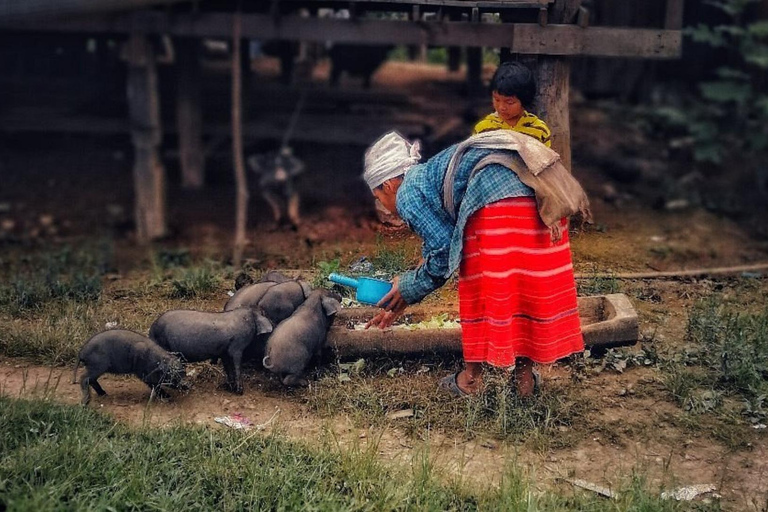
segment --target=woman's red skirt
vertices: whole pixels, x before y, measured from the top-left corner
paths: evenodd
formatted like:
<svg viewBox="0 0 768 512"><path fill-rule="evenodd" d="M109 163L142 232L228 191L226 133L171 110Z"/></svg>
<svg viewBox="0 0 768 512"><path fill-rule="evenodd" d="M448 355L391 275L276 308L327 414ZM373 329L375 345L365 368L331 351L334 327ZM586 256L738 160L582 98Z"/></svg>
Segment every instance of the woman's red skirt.
<svg viewBox="0 0 768 512"><path fill-rule="evenodd" d="M498 367L512 367L517 357L527 357L538 363L547 364L584 350L568 234L568 230L563 228L563 238L555 244L551 243L550 232L540 218L534 197L522 197L501 200L486 206L474 213L467 222L463 242L463 257L460 268L459 292L463 350L465 362L485 362Z"/></svg>

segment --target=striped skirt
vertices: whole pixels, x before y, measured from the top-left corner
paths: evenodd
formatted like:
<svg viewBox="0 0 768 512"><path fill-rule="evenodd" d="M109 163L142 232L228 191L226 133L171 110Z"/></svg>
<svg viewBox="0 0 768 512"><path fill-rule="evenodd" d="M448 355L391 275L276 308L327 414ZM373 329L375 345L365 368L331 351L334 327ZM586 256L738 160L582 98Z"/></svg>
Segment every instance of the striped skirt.
<svg viewBox="0 0 768 512"><path fill-rule="evenodd" d="M584 349L567 228L563 230L563 238L556 245L551 242L549 230L539 216L534 197L507 198L484 207L471 215L464 232L464 245L459 280L460 315L464 358L466 362L485 362L498 367L512 367L517 357L526 357L545 365Z"/></svg>

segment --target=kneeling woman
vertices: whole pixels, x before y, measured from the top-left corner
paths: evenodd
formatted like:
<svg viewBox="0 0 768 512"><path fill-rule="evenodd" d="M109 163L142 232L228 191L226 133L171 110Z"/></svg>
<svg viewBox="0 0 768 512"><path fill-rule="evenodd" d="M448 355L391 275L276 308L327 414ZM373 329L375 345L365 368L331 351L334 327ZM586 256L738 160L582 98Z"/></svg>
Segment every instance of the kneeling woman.
<svg viewBox="0 0 768 512"><path fill-rule="evenodd" d="M583 350L566 216L578 212L588 216L588 202L581 188L559 162L557 154L534 139L507 130L476 135L420 164L418 148L394 132L385 135L366 151L364 178L375 197L391 212L397 214L423 241L423 260L419 267L394 278L392 291L378 304L384 308L367 326L387 327L411 304L419 302L428 294L443 285L453 272L459 268L459 294L463 352L466 369L441 380L440 386L457 395L476 394L482 389L482 363L504 368L515 366L514 379L519 396L533 394L536 381L532 363L547 364Z"/></svg>

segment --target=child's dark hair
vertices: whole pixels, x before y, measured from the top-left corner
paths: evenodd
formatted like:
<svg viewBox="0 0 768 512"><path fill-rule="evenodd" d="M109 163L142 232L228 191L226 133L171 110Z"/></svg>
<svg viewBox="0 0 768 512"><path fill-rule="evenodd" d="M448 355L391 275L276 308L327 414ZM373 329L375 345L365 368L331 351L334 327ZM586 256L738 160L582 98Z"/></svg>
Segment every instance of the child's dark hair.
<svg viewBox="0 0 768 512"><path fill-rule="evenodd" d="M515 96L520 100L524 107L528 107L532 105L536 92L536 86L534 77L532 71L522 63L513 61L509 61L503 63L499 66L494 74L490 84L491 92L497 92L502 95L507 96Z"/></svg>

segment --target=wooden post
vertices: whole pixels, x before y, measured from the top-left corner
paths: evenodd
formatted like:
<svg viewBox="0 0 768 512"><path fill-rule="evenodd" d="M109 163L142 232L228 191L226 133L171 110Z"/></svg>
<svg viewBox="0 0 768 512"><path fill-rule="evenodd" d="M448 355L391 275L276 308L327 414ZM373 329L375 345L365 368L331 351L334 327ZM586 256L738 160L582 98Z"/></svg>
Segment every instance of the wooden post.
<svg viewBox="0 0 768 512"><path fill-rule="evenodd" d="M135 214L137 239L141 244L165 236L167 232L165 198L165 172L158 151L162 136L160 117L158 82L154 52L146 36L134 33L130 36L125 48L128 65L128 76L127 91L132 141L134 148L134 164Z"/></svg>
<svg viewBox="0 0 768 512"><path fill-rule="evenodd" d="M467 88L469 96L474 96L480 94L482 87L482 56L483 49L479 47L468 47L466 51L467 59ZM480 23L480 18L479 9L475 6L472 10L471 19L471 23Z"/></svg>
<svg viewBox="0 0 768 512"><path fill-rule="evenodd" d="M570 81L570 62L567 57L547 56L538 56L535 73L538 90L538 96L536 104L536 112L549 126L552 132L552 149L560 154L561 160L567 169L571 170L571 148L569 103ZM573 20L581 4L581 0L555 0L549 19L550 23L569 23Z"/></svg>
<svg viewBox="0 0 768 512"><path fill-rule="evenodd" d="M570 62L565 58L545 56L540 56L537 61L536 76L538 91L537 105L536 109L537 113L549 126L552 132L552 149L560 155L562 162L567 169L571 170L571 153L570 130L569 101L570 73Z"/></svg>
<svg viewBox="0 0 768 512"><path fill-rule="evenodd" d="M447 48L448 56L448 60L447 64L449 72L454 72L459 71L461 63L461 47L457 46L450 46ZM455 21L458 17L454 14L450 12L445 14L447 21Z"/></svg>
<svg viewBox="0 0 768 512"><path fill-rule="evenodd" d="M242 28L240 12L237 12L234 18L231 64L232 82L232 144L234 168L236 183L236 215L233 264L235 268L239 268L241 264L246 241L247 206L249 197L243 150L242 121L242 94L241 35Z"/></svg>
<svg viewBox="0 0 768 512"><path fill-rule="evenodd" d="M179 140L180 163L182 178L182 187L189 189L201 189L204 183L205 161L202 136L203 134L201 96L200 40L183 38L176 41L177 73L177 128Z"/></svg>
<svg viewBox="0 0 768 512"><path fill-rule="evenodd" d="M665 28L669 30L680 30L683 28L684 0L667 0L665 19Z"/></svg>

